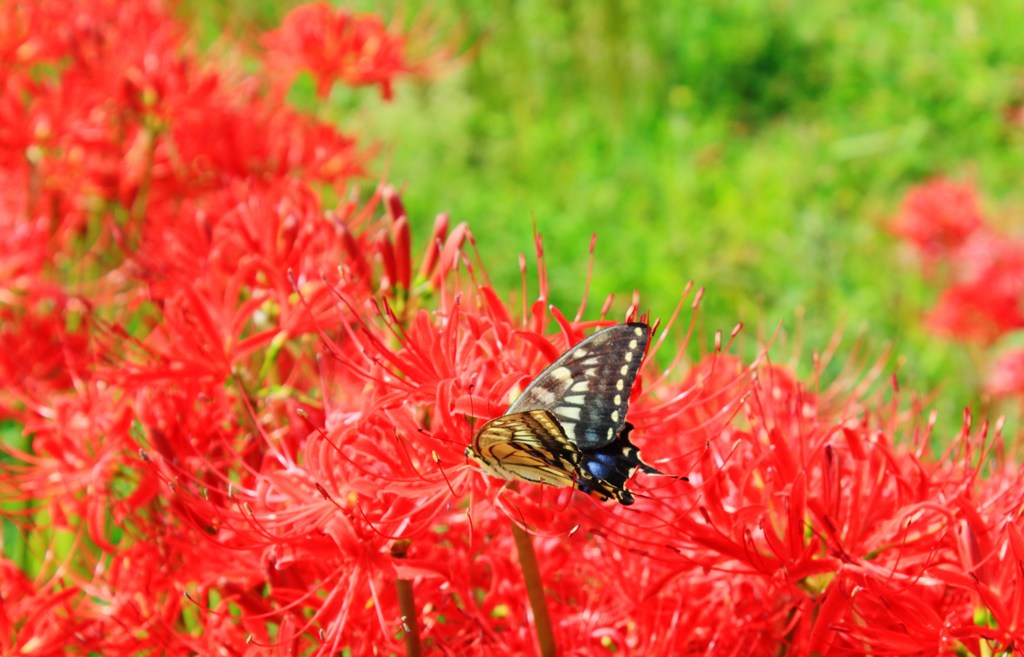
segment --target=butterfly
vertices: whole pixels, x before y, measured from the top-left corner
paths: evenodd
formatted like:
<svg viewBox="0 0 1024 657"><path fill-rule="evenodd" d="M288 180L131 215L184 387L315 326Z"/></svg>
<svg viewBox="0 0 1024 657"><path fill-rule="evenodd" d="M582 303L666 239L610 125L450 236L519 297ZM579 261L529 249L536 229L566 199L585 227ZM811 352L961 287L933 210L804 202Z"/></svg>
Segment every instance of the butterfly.
<svg viewBox="0 0 1024 657"><path fill-rule="evenodd" d="M623 323L597 331L569 349L536 377L503 415L483 424L465 454L490 475L509 480L522 480L560 487L576 486L580 490L605 500L612 498L625 505L633 504L633 496L624 486L637 469L650 474L663 474L641 460L638 448L628 439L634 425L626 421L630 392L643 359L650 337L650 327L642 323Z"/></svg>

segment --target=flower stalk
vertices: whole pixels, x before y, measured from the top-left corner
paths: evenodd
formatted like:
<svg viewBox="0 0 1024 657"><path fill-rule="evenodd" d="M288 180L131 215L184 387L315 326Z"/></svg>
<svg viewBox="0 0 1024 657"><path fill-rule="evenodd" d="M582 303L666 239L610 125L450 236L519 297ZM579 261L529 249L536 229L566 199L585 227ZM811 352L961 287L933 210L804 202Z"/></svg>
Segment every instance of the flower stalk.
<svg viewBox="0 0 1024 657"><path fill-rule="evenodd" d="M510 521L528 597L534 617L535 628L542 657L553 657L556 653L556 649L551 620L544 591L538 563L532 540L527 531L513 521Z"/></svg>
<svg viewBox="0 0 1024 657"><path fill-rule="evenodd" d="M396 587L406 652L407 657L419 657L422 653L422 648L412 582L408 579L398 578L396 582ZM391 555L396 559L405 559L410 543L406 538L395 542L391 549Z"/></svg>

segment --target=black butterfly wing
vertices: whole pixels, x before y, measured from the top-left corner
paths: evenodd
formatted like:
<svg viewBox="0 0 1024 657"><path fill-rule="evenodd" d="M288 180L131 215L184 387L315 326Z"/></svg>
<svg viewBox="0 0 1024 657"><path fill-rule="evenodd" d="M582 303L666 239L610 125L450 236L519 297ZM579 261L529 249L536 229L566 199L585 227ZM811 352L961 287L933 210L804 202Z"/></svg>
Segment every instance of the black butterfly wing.
<svg viewBox="0 0 1024 657"><path fill-rule="evenodd" d="M582 450L595 450L614 442L625 422L630 393L649 341L650 329L643 323L625 323L598 331L572 347L535 378L509 408L507 414L536 410L549 411L558 422L565 436Z"/></svg>
<svg viewBox="0 0 1024 657"><path fill-rule="evenodd" d="M626 422L621 432L613 442L598 449L583 453L579 469L580 473L577 484L579 489L583 492L595 495L602 499L612 498L624 505L633 504L633 496L624 486L638 468L649 474L660 475L664 474L641 460L639 450L629 439L629 434L633 428L632 423Z"/></svg>
<svg viewBox="0 0 1024 657"><path fill-rule="evenodd" d="M543 410L533 410L517 413L511 413L494 419L485 424L475 436L471 447L465 453L486 472L503 479L518 479L557 486L571 486L575 484L579 465L582 457L578 448L566 436L558 422L550 412Z"/></svg>

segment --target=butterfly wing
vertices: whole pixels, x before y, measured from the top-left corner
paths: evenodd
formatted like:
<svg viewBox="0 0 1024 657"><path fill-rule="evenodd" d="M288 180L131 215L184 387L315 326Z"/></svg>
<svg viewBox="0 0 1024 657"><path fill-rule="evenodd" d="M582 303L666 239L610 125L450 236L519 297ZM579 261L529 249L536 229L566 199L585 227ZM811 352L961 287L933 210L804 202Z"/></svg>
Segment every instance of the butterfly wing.
<svg viewBox="0 0 1024 657"><path fill-rule="evenodd" d="M537 410L546 410L555 417L565 436L583 450L598 449L614 442L625 422L630 393L649 341L650 329L643 323L625 323L598 331L572 347L534 379L508 409L508 414Z"/></svg>
<svg viewBox="0 0 1024 657"><path fill-rule="evenodd" d="M621 432L613 442L598 449L583 453L580 465L580 475L577 486L580 490L606 500L612 498L624 505L633 504L633 496L624 486L638 468L649 474L660 475L664 474L641 460L639 450L629 439L629 434L633 428L632 423L626 422Z"/></svg>
<svg viewBox="0 0 1024 657"><path fill-rule="evenodd" d="M574 485L581 457L580 451L567 437L552 414L544 410L533 410L505 415L486 423L475 436L471 447L466 450L466 454L490 474L505 479L518 479L561 487Z"/></svg>

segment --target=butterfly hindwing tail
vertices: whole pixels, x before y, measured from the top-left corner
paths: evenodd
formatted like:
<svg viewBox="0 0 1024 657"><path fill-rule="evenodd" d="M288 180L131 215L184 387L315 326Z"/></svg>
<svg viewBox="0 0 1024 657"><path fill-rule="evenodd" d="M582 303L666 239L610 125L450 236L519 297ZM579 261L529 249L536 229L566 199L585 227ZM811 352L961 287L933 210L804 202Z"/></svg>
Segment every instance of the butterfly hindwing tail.
<svg viewBox="0 0 1024 657"><path fill-rule="evenodd" d="M582 452L582 460L580 466L581 476L576 484L581 491L595 494L604 499L613 498L625 505L633 504L633 496L625 487L626 482L631 478L638 468L649 474L660 475L664 474L641 460L639 450L628 438L634 426L626 421L620 433L613 442L599 449Z"/></svg>

